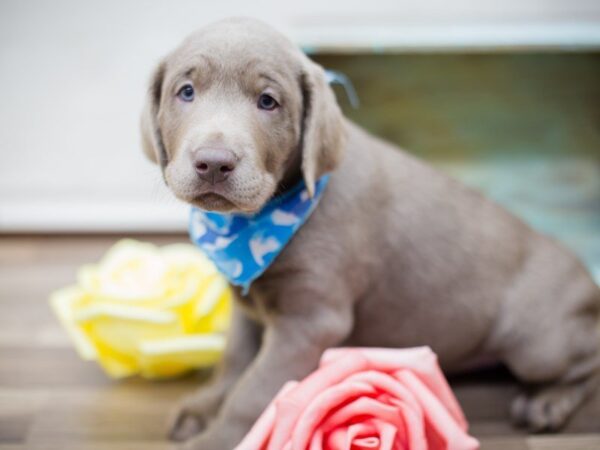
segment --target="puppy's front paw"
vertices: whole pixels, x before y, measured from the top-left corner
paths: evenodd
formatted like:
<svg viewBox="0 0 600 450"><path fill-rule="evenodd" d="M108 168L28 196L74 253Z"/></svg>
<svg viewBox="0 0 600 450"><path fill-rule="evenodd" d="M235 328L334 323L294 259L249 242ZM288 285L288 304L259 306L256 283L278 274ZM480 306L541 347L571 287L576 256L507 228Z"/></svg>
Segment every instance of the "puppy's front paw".
<svg viewBox="0 0 600 450"><path fill-rule="evenodd" d="M204 388L195 394L185 398L172 412L168 420L168 438L175 441L184 441L206 429L212 419L217 413L223 398L222 390L214 388Z"/></svg>
<svg viewBox="0 0 600 450"><path fill-rule="evenodd" d="M169 418L167 427L168 431L168 437L170 440L179 442L184 441L204 430L207 426L207 419L201 416L197 416L189 413L184 407L179 407L172 412Z"/></svg>

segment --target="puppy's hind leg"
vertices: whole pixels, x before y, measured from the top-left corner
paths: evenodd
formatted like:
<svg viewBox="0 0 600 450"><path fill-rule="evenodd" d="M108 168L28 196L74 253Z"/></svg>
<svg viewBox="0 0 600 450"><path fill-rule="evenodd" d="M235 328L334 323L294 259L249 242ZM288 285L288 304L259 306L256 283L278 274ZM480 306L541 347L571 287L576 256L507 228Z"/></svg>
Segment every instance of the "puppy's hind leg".
<svg viewBox="0 0 600 450"><path fill-rule="evenodd" d="M584 307L566 316L555 315L557 322L550 327L538 327L535 334L525 335L528 339L515 346L504 355L504 360L515 375L532 388L526 393L520 395L513 401L511 413L516 424L525 427L534 432L555 431L563 427L571 416L584 401L593 393L600 383L600 344L598 314L599 297L597 287L592 287L594 299L581 303Z"/></svg>
<svg viewBox="0 0 600 450"><path fill-rule="evenodd" d="M583 378L570 381L566 381L570 374L566 374L565 380L560 380L556 383L540 386L527 393L523 393L517 396L512 403L511 412L512 419L517 426L525 427L534 432L556 431L563 427L571 416L586 399L593 393L600 383L600 373L596 370Z"/></svg>

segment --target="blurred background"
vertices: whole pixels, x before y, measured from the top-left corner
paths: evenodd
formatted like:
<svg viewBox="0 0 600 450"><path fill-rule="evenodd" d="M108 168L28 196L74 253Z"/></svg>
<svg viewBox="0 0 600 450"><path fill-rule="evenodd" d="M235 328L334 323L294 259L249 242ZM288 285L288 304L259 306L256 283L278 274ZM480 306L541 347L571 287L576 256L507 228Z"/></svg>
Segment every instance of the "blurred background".
<svg viewBox="0 0 600 450"><path fill-rule="evenodd" d="M355 85L362 104L358 110L351 109L342 90L337 92L339 101L352 119L489 194L538 228L558 237L580 253L600 278L600 3L596 0L509 0L502 2L481 1L347 0L287 2L268 1L107 1L91 3L74 1L4 0L0 3L0 144L0 233L177 232L185 230L187 208L167 193L158 171L141 156L138 123L149 74L158 60L192 30L230 14L260 17L288 34L323 66L345 72Z"/></svg>

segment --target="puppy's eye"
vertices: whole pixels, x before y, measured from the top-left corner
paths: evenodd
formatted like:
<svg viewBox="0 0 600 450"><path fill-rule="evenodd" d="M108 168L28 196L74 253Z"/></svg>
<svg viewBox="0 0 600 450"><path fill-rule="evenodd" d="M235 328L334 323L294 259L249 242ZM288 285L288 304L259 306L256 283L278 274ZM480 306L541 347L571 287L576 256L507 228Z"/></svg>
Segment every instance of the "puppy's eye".
<svg viewBox="0 0 600 450"><path fill-rule="evenodd" d="M188 84L186 84L178 91L177 95L182 101L189 102L193 101L194 97L194 89L192 85Z"/></svg>
<svg viewBox="0 0 600 450"><path fill-rule="evenodd" d="M258 108L264 110L271 111L278 107L279 105L277 101L274 98L267 94L261 94L258 100Z"/></svg>

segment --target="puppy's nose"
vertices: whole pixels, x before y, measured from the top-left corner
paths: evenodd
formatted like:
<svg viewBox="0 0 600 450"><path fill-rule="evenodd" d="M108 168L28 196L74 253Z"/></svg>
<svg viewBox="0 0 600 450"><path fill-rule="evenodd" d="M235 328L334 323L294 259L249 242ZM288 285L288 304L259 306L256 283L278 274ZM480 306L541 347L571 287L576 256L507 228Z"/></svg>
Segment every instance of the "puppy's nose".
<svg viewBox="0 0 600 450"><path fill-rule="evenodd" d="M237 159L235 155L232 151L225 149L203 149L198 151L194 154L193 161L196 172L201 179L210 183L215 184L223 181L232 173L235 168L237 163Z"/></svg>

